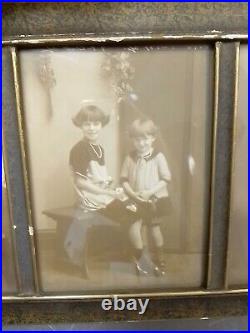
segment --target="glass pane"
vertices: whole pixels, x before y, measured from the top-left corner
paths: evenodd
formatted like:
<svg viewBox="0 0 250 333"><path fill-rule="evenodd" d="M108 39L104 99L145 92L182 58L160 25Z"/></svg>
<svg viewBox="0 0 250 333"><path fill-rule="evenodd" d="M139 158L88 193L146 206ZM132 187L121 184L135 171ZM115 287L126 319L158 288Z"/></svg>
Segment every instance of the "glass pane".
<svg viewBox="0 0 250 333"><path fill-rule="evenodd" d="M44 292L87 293L119 290L128 291L142 289L148 290L199 287L203 285L207 251L208 207L211 140L213 52L209 47L199 45L187 47L94 48L76 49L25 50L21 52L21 61L25 122L27 133L33 213L36 229L41 284Z"/></svg>
<svg viewBox="0 0 250 333"><path fill-rule="evenodd" d="M5 294L13 294L17 292L17 286L15 264L13 246L11 232L11 223L10 218L8 198L7 193L7 189L3 164L3 157L2 159L2 292L5 296Z"/></svg>
<svg viewBox="0 0 250 333"><path fill-rule="evenodd" d="M236 122L236 137L235 146L234 167L234 171L232 179L232 191L231 226L229 244L229 254L228 281L230 285L243 285L247 286L248 276L248 190L247 186L248 182L248 148L247 143L248 139L248 50L247 45L241 45L240 50L239 79L238 104L238 110Z"/></svg>

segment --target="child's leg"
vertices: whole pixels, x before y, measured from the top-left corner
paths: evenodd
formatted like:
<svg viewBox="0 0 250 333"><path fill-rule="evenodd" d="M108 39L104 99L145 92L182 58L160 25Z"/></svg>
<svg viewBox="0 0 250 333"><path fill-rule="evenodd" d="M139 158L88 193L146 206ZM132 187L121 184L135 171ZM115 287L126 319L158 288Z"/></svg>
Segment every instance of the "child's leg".
<svg viewBox="0 0 250 333"><path fill-rule="evenodd" d="M161 225L154 225L152 226L151 227L151 232L153 240L153 243L155 247L162 247L164 243L162 232L160 226Z"/></svg>
<svg viewBox="0 0 250 333"><path fill-rule="evenodd" d="M142 252L143 248L143 242L141 228L142 230L142 220L139 220L135 222L129 227L129 237L132 244L133 248L139 252Z"/></svg>
<svg viewBox="0 0 250 333"><path fill-rule="evenodd" d="M149 264L143 260L143 255L142 257L143 249L142 226L142 220L138 220L132 224L129 229L129 236L132 246L133 250L132 257L138 274L148 275Z"/></svg>
<svg viewBox="0 0 250 333"><path fill-rule="evenodd" d="M163 274L165 265L165 260L163 250L164 241L160 225L152 225L151 228L151 233L153 241L154 248L153 249L153 254L152 258L154 263L161 269L160 273Z"/></svg>

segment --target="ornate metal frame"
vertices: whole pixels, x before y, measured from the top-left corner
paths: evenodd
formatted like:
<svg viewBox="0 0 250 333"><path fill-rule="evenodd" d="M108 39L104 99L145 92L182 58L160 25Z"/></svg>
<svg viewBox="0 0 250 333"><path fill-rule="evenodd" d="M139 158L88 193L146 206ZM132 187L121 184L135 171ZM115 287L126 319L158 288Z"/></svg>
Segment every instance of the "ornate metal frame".
<svg viewBox="0 0 250 333"><path fill-rule="evenodd" d="M97 295L42 295L40 291L36 256L35 235L32 217L32 206L30 195L29 173L27 159L25 132L25 124L23 120L22 99L19 70L19 50L26 48L37 48L92 45L96 46L137 45L161 45L172 43L194 43L201 42L214 46L214 93L212 166L210 196L209 240L206 281L204 288L197 290L169 291L150 291L123 293L115 294L121 297L149 297L156 300L163 299L212 296L227 296L232 295L241 297L247 294L247 288L243 286L232 288L227 283L228 243L230 228L231 176L233 169L233 164L235 133L235 121L237 110L238 71L240 43L247 43L248 37L246 33L231 33L229 28L229 32L208 31L199 33L129 33L95 34L91 33L73 34L55 34L4 36L3 41L3 80L4 84L3 101L3 126L5 146L6 172L8 176L8 182L13 222L17 227L15 231L15 246L17 255L19 290L18 296L3 296L3 300L7 305L17 302L69 301L83 301L99 300L103 298L111 298L115 296L108 293ZM226 152L223 160L220 156L222 151ZM26 265L23 265L23 257L26 257Z"/></svg>

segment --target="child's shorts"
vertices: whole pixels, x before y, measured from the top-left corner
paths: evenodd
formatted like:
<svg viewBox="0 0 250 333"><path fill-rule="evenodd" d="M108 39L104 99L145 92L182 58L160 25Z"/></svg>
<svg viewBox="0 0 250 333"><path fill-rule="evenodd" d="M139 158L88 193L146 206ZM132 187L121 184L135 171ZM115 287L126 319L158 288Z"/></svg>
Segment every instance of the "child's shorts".
<svg viewBox="0 0 250 333"><path fill-rule="evenodd" d="M141 217L143 219L143 223L149 225L147 224L152 225L159 224L162 218L167 216L171 214L172 208L171 202L169 198L170 197L163 197L161 198L154 198L151 203L137 203L138 209L138 213Z"/></svg>
<svg viewBox="0 0 250 333"><path fill-rule="evenodd" d="M125 226L133 223L137 221L140 217L138 214L137 209L136 211L130 210L132 209L127 208L128 204L128 200L124 201L122 201L115 199L109 204L104 208L98 210L98 213L112 220L113 221Z"/></svg>
<svg viewBox="0 0 250 333"><path fill-rule="evenodd" d="M113 221L125 226L130 225L139 220L142 219L144 224L158 224L161 217L168 216L171 210L171 205L170 200L167 196L162 198L156 198L152 199L151 203L147 202L136 202L130 199L126 200L127 201L114 200L104 208L97 211L99 213Z"/></svg>

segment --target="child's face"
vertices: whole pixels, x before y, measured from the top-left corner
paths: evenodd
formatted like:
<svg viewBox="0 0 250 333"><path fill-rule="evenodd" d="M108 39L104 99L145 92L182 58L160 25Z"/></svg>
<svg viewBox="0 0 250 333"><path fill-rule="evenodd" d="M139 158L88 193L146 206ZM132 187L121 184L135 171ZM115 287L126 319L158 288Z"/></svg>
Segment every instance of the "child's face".
<svg viewBox="0 0 250 333"><path fill-rule="evenodd" d="M99 121L84 121L82 125L82 128L84 136L89 142L93 142L93 143L97 141L99 134L102 128L102 123Z"/></svg>
<svg viewBox="0 0 250 333"><path fill-rule="evenodd" d="M148 153L152 147L155 140L155 137L151 135L147 134L143 136L135 137L133 139L133 144L137 152L141 154Z"/></svg>

